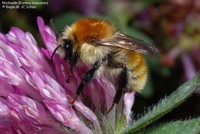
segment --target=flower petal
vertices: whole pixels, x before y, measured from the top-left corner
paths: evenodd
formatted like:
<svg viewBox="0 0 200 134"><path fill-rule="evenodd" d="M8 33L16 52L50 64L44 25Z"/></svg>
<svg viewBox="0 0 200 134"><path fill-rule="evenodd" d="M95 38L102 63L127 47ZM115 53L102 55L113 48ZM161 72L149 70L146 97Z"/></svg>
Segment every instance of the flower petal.
<svg viewBox="0 0 200 134"><path fill-rule="evenodd" d="M46 101L46 99L44 102L48 108L55 118L64 124L64 125L69 127L73 129L77 132L81 134L91 134L93 133L92 130L91 130L83 123L82 123L76 115L71 107L64 105L66 104L55 102L54 100L50 101Z"/></svg>
<svg viewBox="0 0 200 134"><path fill-rule="evenodd" d="M98 119L94 113L87 107L80 102L76 101L74 104L75 108L80 112L88 119L93 122L96 132L96 133L101 134L102 133Z"/></svg>
<svg viewBox="0 0 200 134"><path fill-rule="evenodd" d="M10 118L10 112L9 107L0 100L0 117L3 118Z"/></svg>
<svg viewBox="0 0 200 134"><path fill-rule="evenodd" d="M187 80L189 80L193 78L197 73L197 70L195 68L193 62L192 64L192 59L190 58L188 54L184 54L182 57L182 60L185 73Z"/></svg>
<svg viewBox="0 0 200 134"><path fill-rule="evenodd" d="M68 101L66 97L66 94L63 88L51 77L45 73L44 72L36 71L31 74L31 76L33 79L42 97L46 99L47 100L56 100L66 104L68 104Z"/></svg>
<svg viewBox="0 0 200 134"><path fill-rule="evenodd" d="M22 119L28 120L36 124L41 124L41 123L45 124L49 124L46 112L42 106L42 105L35 101L25 96L22 96L14 94L10 94L8 97L9 106L13 109L18 112L18 113Z"/></svg>
<svg viewBox="0 0 200 134"><path fill-rule="evenodd" d="M56 47L57 46L56 41L56 37L54 33L49 27L45 25L43 19L40 17L37 18L38 27L44 43L47 49L48 50L52 52Z"/></svg>
<svg viewBox="0 0 200 134"><path fill-rule="evenodd" d="M130 125L131 122L132 110L131 110L134 103L135 97L135 96L134 92L130 93L125 93L124 98L124 112L126 117L127 125Z"/></svg>

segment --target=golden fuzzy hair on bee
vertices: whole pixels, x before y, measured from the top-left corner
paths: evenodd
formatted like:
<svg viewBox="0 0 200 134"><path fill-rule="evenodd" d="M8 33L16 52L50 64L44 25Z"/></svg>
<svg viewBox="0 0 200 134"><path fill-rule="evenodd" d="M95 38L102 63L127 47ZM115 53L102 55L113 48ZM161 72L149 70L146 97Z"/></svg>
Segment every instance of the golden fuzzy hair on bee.
<svg viewBox="0 0 200 134"><path fill-rule="evenodd" d="M74 41L78 43L77 45L80 45L87 42L89 43L90 42L93 40L97 40L99 39L112 37L115 34L116 30L114 26L106 21L99 19L88 18L86 19L81 19L77 21L69 27L65 28L68 29L64 31L63 34L63 39L66 35L68 37L70 36L73 40ZM67 33L65 32L68 31Z"/></svg>

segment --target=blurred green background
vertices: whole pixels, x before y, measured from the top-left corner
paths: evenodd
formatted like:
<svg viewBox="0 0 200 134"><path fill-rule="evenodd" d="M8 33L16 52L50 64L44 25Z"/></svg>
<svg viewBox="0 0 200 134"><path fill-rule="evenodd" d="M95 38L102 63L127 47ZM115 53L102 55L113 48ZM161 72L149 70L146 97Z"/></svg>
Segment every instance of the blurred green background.
<svg viewBox="0 0 200 134"><path fill-rule="evenodd" d="M137 94L134 106L133 107L134 115L141 113L167 95L168 95L184 82L192 78L200 69L200 2L196 0L118 0L51 0L47 1L43 0L34 0L36 2L45 2L37 5L30 5L33 7L27 7L27 4L19 5L19 7L12 9L1 2L0 15L0 32L5 33L9 31L10 27L15 26L21 28L22 30L31 32L37 40L39 45L42 46L42 43L37 26L36 20L37 16L42 16L46 23L50 25L50 19L53 18L54 24L58 32L61 32L64 26L69 25L79 18L88 17L102 18L108 20L116 25L120 30L129 35L145 40L154 44L159 50L159 56L146 55L146 58L149 69L149 78L145 88L140 94ZM162 118L160 121L167 120L186 119L192 117L200 116L200 90L177 108ZM33 0L22 1L20 2L32 2ZM25 8L22 8L23 5L25 5Z"/></svg>

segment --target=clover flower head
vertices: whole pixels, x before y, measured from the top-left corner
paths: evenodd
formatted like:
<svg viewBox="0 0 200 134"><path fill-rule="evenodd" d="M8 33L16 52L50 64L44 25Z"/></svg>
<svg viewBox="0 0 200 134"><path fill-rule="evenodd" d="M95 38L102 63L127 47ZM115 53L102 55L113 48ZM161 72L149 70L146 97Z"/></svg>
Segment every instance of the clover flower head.
<svg viewBox="0 0 200 134"><path fill-rule="evenodd" d="M37 17L38 26L45 46L45 48L39 48L37 43L31 33L25 32L18 28L12 27L8 34L4 34L0 33L0 110L0 129L6 133L44 133L57 134L55 133L63 134L69 132L73 132L85 134L95 133L102 134L102 128L100 124L101 120L101 113L104 112L110 108L112 104L112 100L115 93L115 86L107 77L103 76L96 78L85 87L84 92L74 103L73 107L70 107L69 104L75 95L75 93L77 86L80 82L83 75L90 67L84 65L75 67L69 84L65 82L69 74L69 64L67 61L63 60L56 54L51 63L50 60L51 55L57 45L56 36L52 29L46 25L41 17ZM126 120L130 120L131 114L130 110L133 104L134 95L133 93L124 99Z"/></svg>

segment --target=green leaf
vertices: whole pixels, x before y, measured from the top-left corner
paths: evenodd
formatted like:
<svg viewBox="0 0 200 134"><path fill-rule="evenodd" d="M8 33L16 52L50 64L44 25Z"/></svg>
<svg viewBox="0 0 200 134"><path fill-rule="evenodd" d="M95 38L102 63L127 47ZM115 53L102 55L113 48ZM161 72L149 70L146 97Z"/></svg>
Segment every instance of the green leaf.
<svg viewBox="0 0 200 134"><path fill-rule="evenodd" d="M139 132L135 134L196 134L200 133L200 116L199 118L187 120L185 121L179 121L164 123L160 125L157 126L157 127L145 129L146 130Z"/></svg>
<svg viewBox="0 0 200 134"><path fill-rule="evenodd" d="M125 129L122 129L121 134L127 134L135 132L145 127L161 117L172 110L173 109L179 105L195 91L200 85L200 73L198 73L193 79L188 81L182 85L176 90L167 97L163 99L148 112L142 117L129 127Z"/></svg>

